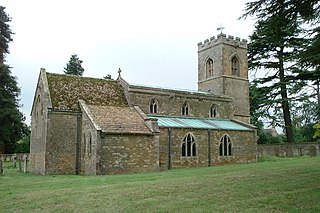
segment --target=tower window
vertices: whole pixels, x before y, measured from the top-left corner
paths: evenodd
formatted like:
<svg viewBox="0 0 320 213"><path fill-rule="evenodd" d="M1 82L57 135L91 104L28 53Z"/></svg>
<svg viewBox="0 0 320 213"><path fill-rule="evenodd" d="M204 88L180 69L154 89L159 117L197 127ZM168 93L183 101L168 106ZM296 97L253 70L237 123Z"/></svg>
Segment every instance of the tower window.
<svg viewBox="0 0 320 213"><path fill-rule="evenodd" d="M181 152L182 157L189 157L193 156L192 157L196 156L196 145L194 137L189 133L189 134L184 137L181 148L182 154Z"/></svg>
<svg viewBox="0 0 320 213"><path fill-rule="evenodd" d="M158 105L157 101L158 100L152 99L149 106L149 113L158 113Z"/></svg>
<svg viewBox="0 0 320 213"><path fill-rule="evenodd" d="M189 115L189 108L187 103L185 102L182 107L182 115L186 115L185 116Z"/></svg>
<svg viewBox="0 0 320 213"><path fill-rule="evenodd" d="M231 60L231 63L232 75L239 76L240 76L240 64L238 58L235 56L233 56Z"/></svg>
<svg viewBox="0 0 320 213"><path fill-rule="evenodd" d="M218 116L217 113L217 106L214 104L213 104L210 109L209 113L209 117L217 117Z"/></svg>
<svg viewBox="0 0 320 213"><path fill-rule="evenodd" d="M231 156L232 154L232 146L230 137L228 135L224 135L220 140L219 147L219 156Z"/></svg>
<svg viewBox="0 0 320 213"><path fill-rule="evenodd" d="M213 60L210 58L209 58L206 63L206 76L209 77L213 75Z"/></svg>

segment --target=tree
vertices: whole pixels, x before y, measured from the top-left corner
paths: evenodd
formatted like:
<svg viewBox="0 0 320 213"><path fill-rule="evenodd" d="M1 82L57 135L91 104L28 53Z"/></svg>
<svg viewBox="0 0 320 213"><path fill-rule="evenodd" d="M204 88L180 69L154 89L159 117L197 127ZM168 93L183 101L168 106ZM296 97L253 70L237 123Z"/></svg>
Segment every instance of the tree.
<svg viewBox="0 0 320 213"><path fill-rule="evenodd" d="M0 143L4 144L4 149L5 153L11 153L14 151L16 142L21 139L25 131L24 116L19 110L18 97L20 94L20 89L18 88L16 79L11 74L10 68L6 65L2 64L0 66Z"/></svg>
<svg viewBox="0 0 320 213"><path fill-rule="evenodd" d="M12 153L14 150L16 142L21 138L26 129L23 122L24 118L22 114L19 110L18 98L20 94L20 89L17 85L16 78L12 76L9 66L3 64L3 60L4 54L9 53L9 47L8 43L12 40L11 36L12 32L8 23L12 20L8 16L4 11L5 7L0 6L0 25L1 29L0 34L0 55L1 59L0 64L0 152L2 146L5 153Z"/></svg>
<svg viewBox="0 0 320 213"><path fill-rule="evenodd" d="M5 53L9 53L9 42L13 40L12 39L11 35L13 34L8 23L11 21L11 18L7 15L5 11L5 7L1 6L0 7L0 30L1 28L0 35L0 64L3 64L4 60L4 55Z"/></svg>
<svg viewBox="0 0 320 213"><path fill-rule="evenodd" d="M102 78L104 78L104 79L108 80L112 79L112 76L109 74L108 74Z"/></svg>
<svg viewBox="0 0 320 213"><path fill-rule="evenodd" d="M81 65L83 61L79 59L79 58L76 54L72 54L74 55L71 55L70 59L66 66L66 68L64 68L64 73L67 74L71 75L82 76L84 71L84 68L82 68L82 65Z"/></svg>
<svg viewBox="0 0 320 213"><path fill-rule="evenodd" d="M316 126L315 124L313 128L315 129L315 133L313 137L316 139L319 139L320 137L320 122L316 124Z"/></svg>
<svg viewBox="0 0 320 213"><path fill-rule="evenodd" d="M282 115L287 139L288 142L294 142L290 108L291 101L299 101L301 96L305 97L306 94L301 94L301 90L303 83L296 87L296 82L292 80L298 75L293 75L294 71L300 70L299 61L300 54L312 40L304 37L305 30L302 27L305 22L303 20L310 20L316 17L314 15L319 1L311 0L300 1L292 0L258 0L246 4L246 12L242 17L255 16L257 20L254 33L250 37L251 42L248 47L249 69L257 71L263 70L268 72L265 76L255 80L258 88L266 100L259 105L265 108L265 115L273 120L272 122L278 123L276 120L279 115Z"/></svg>

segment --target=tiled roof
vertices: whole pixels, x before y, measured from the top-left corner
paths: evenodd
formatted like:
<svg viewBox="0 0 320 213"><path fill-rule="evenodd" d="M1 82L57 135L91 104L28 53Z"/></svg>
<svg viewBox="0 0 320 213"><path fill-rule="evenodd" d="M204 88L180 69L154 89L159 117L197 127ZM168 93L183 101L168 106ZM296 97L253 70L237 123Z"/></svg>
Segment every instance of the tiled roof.
<svg viewBox="0 0 320 213"><path fill-rule="evenodd" d="M122 107L104 106L88 105L90 111L93 117L94 122L99 125L99 126L104 132L111 133L123 133L144 134L151 134L151 130L145 125L144 120L133 107Z"/></svg>
<svg viewBox="0 0 320 213"><path fill-rule="evenodd" d="M92 78L58 74L46 73L50 93L52 104L53 109L72 110L79 110L78 100L80 99L84 100L87 104L96 105L111 106L115 106L122 107L127 106L127 102L124 95L123 91L120 85L117 81L113 80L98 79Z"/></svg>
<svg viewBox="0 0 320 213"><path fill-rule="evenodd" d="M150 118L154 118L158 119L158 123L159 127L183 128L207 129L228 130L254 130L249 125L245 125L228 119L203 118L183 117L165 116L149 115L148 117Z"/></svg>

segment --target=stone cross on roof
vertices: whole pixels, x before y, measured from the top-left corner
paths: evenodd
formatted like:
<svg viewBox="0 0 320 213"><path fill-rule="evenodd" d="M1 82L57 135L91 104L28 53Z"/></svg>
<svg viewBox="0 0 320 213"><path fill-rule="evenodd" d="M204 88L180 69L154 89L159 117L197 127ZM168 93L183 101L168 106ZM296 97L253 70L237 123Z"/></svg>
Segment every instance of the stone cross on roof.
<svg viewBox="0 0 320 213"><path fill-rule="evenodd" d="M121 75L121 69L119 67L118 74L118 79Z"/></svg>
<svg viewBox="0 0 320 213"><path fill-rule="evenodd" d="M219 25L221 26L216 29L221 32L219 33L222 34L223 33L222 30L225 29L222 25L222 24Z"/></svg>

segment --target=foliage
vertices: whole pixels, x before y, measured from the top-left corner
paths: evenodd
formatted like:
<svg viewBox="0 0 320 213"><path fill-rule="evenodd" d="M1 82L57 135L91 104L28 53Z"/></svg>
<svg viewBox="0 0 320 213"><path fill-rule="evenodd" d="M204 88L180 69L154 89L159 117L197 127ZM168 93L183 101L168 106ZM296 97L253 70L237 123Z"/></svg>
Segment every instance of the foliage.
<svg viewBox="0 0 320 213"><path fill-rule="evenodd" d="M29 153L30 151L30 128L27 128L23 135L23 138L16 143L14 153Z"/></svg>
<svg viewBox="0 0 320 213"><path fill-rule="evenodd" d="M4 50L3 51L3 53L9 53L9 42L12 41L12 37L11 36L13 33L10 28L10 25L7 23L11 21L11 19L5 11L5 7L1 6L0 7L0 30L1 28L0 35L0 49Z"/></svg>
<svg viewBox="0 0 320 213"><path fill-rule="evenodd" d="M168 171L120 175L94 176L84 176L66 175L44 176L20 173L15 169L4 169L4 176L0 177L0 204L2 212L118 212L320 212L319 204L320 158L301 157L299 158L263 158L260 163L199 168L177 169Z"/></svg>
<svg viewBox="0 0 320 213"><path fill-rule="evenodd" d="M21 139L26 130L24 122L24 118L22 114L19 110L18 97L20 93L20 89L18 88L16 79L11 74L10 68L7 66L2 64L0 67L0 141L4 142L5 153L11 153L14 151L15 143Z"/></svg>
<svg viewBox="0 0 320 213"><path fill-rule="evenodd" d="M102 78L106 79L112 79L112 76L109 74L108 74L104 77Z"/></svg>
<svg viewBox="0 0 320 213"><path fill-rule="evenodd" d="M313 128L315 129L315 132L313 137L316 139L320 139L320 122L316 124L316 126L315 124Z"/></svg>
<svg viewBox="0 0 320 213"><path fill-rule="evenodd" d="M72 54L74 55L71 55L70 59L66 66L66 68L64 68L64 73L67 74L71 75L82 76L84 71L84 68L82 68L82 65L81 65L83 61L79 59L79 58L76 54Z"/></svg>
<svg viewBox="0 0 320 213"><path fill-rule="evenodd" d="M251 16L255 16L257 19L254 32L250 37L251 41L248 46L249 60L249 69L259 74L260 70L267 73L264 77L256 78L253 83L254 87L250 88L256 96L252 98L258 102L254 102L252 114L256 115L253 120L254 123L261 117L267 117L273 124L285 127L286 136L288 141L292 142L294 138L293 133L290 108L294 102L300 102L308 99L308 93L301 89L309 84L304 81L312 79L301 75L303 66L301 64L302 53L305 54L304 61L309 61L306 56L310 56L310 51L307 53L306 49L310 48L315 51L316 39L307 36L307 32L304 28L307 22L318 19L319 9L319 2L314 0L301 1L289 0L258 0L246 4L246 11L243 17ZM311 75L314 80L316 75ZM283 120L278 120L281 116Z"/></svg>
<svg viewBox="0 0 320 213"><path fill-rule="evenodd" d="M313 137L315 133L315 129L313 128L314 124L315 123L309 123L305 125L300 127L294 127L294 136L297 142L312 142L317 141Z"/></svg>

